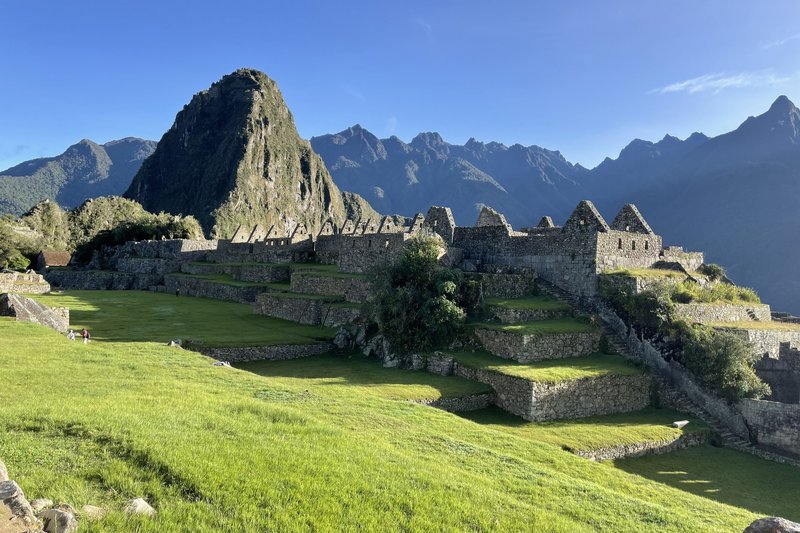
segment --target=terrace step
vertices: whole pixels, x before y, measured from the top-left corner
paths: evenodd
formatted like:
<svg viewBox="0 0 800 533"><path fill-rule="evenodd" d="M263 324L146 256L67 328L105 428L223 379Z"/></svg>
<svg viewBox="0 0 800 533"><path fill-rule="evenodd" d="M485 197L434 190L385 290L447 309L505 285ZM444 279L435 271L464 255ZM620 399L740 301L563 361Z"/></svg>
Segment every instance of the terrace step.
<svg viewBox="0 0 800 533"><path fill-rule="evenodd" d="M426 356L426 366L431 371L443 374L451 374L490 385L496 391L496 406L530 421L540 421L575 418L636 411L646 407L650 402L651 377L640 369L626 363L622 358L599 354L574 360L547 361L533 364L513 363L484 352L437 352Z"/></svg>
<svg viewBox="0 0 800 533"><path fill-rule="evenodd" d="M572 319L559 319L561 320L538 321L509 325L503 325L484 323L474 325L474 333L485 349L495 356L513 360L523 363L544 360L586 356L597 351L602 332L588 323Z"/></svg>
<svg viewBox="0 0 800 533"><path fill-rule="evenodd" d="M304 324L336 327L352 322L362 315L361 306L344 301L341 296L329 295L311 295L307 294L270 292L261 294L256 298L255 313L285 319Z"/></svg>
<svg viewBox="0 0 800 533"><path fill-rule="evenodd" d="M570 306L549 296L525 296L525 297L509 299L490 298L485 301L492 318L506 324L511 324L529 322L540 320L552 320L574 316L574 311Z"/></svg>
<svg viewBox="0 0 800 533"><path fill-rule="evenodd" d="M222 263L200 262L186 262L181 265L181 272L196 275L209 275L220 274L228 276L235 280L246 282L260 283L281 282L288 282L290 277L290 264L246 263Z"/></svg>
<svg viewBox="0 0 800 533"><path fill-rule="evenodd" d="M345 301L353 303L365 303L371 300L373 293L371 280L363 276L336 272L320 272L312 270L299 270L292 270L291 279L291 292L326 296L330 295L342 297Z"/></svg>

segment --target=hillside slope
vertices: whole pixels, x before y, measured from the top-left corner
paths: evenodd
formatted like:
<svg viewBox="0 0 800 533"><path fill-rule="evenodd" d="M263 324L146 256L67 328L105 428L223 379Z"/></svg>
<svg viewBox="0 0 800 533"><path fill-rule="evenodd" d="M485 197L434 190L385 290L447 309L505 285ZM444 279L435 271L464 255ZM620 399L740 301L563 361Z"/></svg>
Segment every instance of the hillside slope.
<svg viewBox="0 0 800 533"><path fill-rule="evenodd" d="M57 201L61 206L69 208L79 205L88 198L118 194L125 190L143 162L155 149L156 142L129 137L101 145L85 139L70 147L59 156L31 160L0 172L0 213L22 214L42 200L49 199Z"/></svg>

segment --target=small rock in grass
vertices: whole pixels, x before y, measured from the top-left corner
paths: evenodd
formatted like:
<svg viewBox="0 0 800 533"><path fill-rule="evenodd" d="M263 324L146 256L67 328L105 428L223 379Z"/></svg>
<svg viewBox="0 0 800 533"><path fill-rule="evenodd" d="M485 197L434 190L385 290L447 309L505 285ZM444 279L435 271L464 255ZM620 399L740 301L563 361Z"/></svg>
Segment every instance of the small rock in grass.
<svg viewBox="0 0 800 533"><path fill-rule="evenodd" d="M103 508L86 504L81 509L81 514L90 519L97 519L101 518L106 515L106 510Z"/></svg>
<svg viewBox="0 0 800 533"><path fill-rule="evenodd" d="M34 513L38 515L44 511L54 506L54 504L52 500L45 498L38 498L30 502L31 508L33 509Z"/></svg>
<svg viewBox="0 0 800 533"><path fill-rule="evenodd" d="M0 459L0 482L9 480L7 469L4 463Z"/></svg>
<svg viewBox="0 0 800 533"><path fill-rule="evenodd" d="M125 507L124 511L129 514L139 514L148 516L152 516L156 513L155 509L148 504L144 499L140 498L136 498L129 501Z"/></svg>
<svg viewBox="0 0 800 533"><path fill-rule="evenodd" d="M227 361L216 361L212 363L212 366L219 367L229 367L231 366L229 362Z"/></svg>
<svg viewBox="0 0 800 533"><path fill-rule="evenodd" d="M686 420L682 420L680 421L675 421L671 424L673 428L681 429L688 425L690 421Z"/></svg>
<svg viewBox="0 0 800 533"><path fill-rule="evenodd" d="M72 533L76 531L78 527L78 523L76 515L68 510L71 506L63 505L58 508L49 509L42 514L42 519L44 526L43 530L47 533Z"/></svg>
<svg viewBox="0 0 800 533"><path fill-rule="evenodd" d="M168 346L172 347L176 347L181 348L182 346L182 342L180 339L176 339L169 342Z"/></svg>
<svg viewBox="0 0 800 533"><path fill-rule="evenodd" d="M778 517L764 517L753 522L745 529L743 533L800 533L800 524Z"/></svg>

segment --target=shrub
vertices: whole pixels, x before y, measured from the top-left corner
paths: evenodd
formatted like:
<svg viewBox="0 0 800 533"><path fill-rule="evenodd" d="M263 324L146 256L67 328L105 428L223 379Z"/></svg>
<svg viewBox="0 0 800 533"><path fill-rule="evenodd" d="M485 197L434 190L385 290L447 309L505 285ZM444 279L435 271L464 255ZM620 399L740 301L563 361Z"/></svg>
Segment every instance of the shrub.
<svg viewBox="0 0 800 533"><path fill-rule="evenodd" d="M438 260L441 249L441 241L432 237L421 237L410 242L400 260L379 277L376 304L376 317L380 331L398 352L425 350L446 345L460 333L468 310L476 303L478 290L469 283L465 283L460 272L440 265Z"/></svg>
<svg viewBox="0 0 800 533"><path fill-rule="evenodd" d="M681 343L683 347L680 358L681 363L688 369L702 382L727 399L734 401L744 398L757 398L770 393L770 387L760 380L753 369L753 365L758 358L753 346L741 337L730 332L718 331L699 324L687 329L683 327Z"/></svg>
<svg viewBox="0 0 800 533"><path fill-rule="evenodd" d="M704 264L698 267L697 271L702 274L708 277L708 279L712 281L716 281L720 280L725 276L725 272L723 268L719 265L711 263L712 264Z"/></svg>

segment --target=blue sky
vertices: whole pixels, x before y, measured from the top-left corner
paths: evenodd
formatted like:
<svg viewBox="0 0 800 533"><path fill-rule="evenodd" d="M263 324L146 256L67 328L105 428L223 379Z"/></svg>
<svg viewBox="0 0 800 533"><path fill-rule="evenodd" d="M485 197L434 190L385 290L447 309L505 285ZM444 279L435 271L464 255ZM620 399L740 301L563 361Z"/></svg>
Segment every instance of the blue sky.
<svg viewBox="0 0 800 533"><path fill-rule="evenodd" d="M695 130L714 135L733 129L749 115L761 114L780 93L800 104L800 1L674 1L476 2L471 1L333 2L76 1L39 2L7 0L0 5L3 29L0 33L0 170L30 158L57 154L84 137L100 142L127 136L159 139L191 96L229 72L244 66L260 69L277 81L304 137L337 132L357 122L381 137L394 134L407 141L421 131L439 131L448 142L463 143L470 137L558 149L571 161L593 167L606 156L614 156L634 137L657 140L667 133L684 138Z"/></svg>

